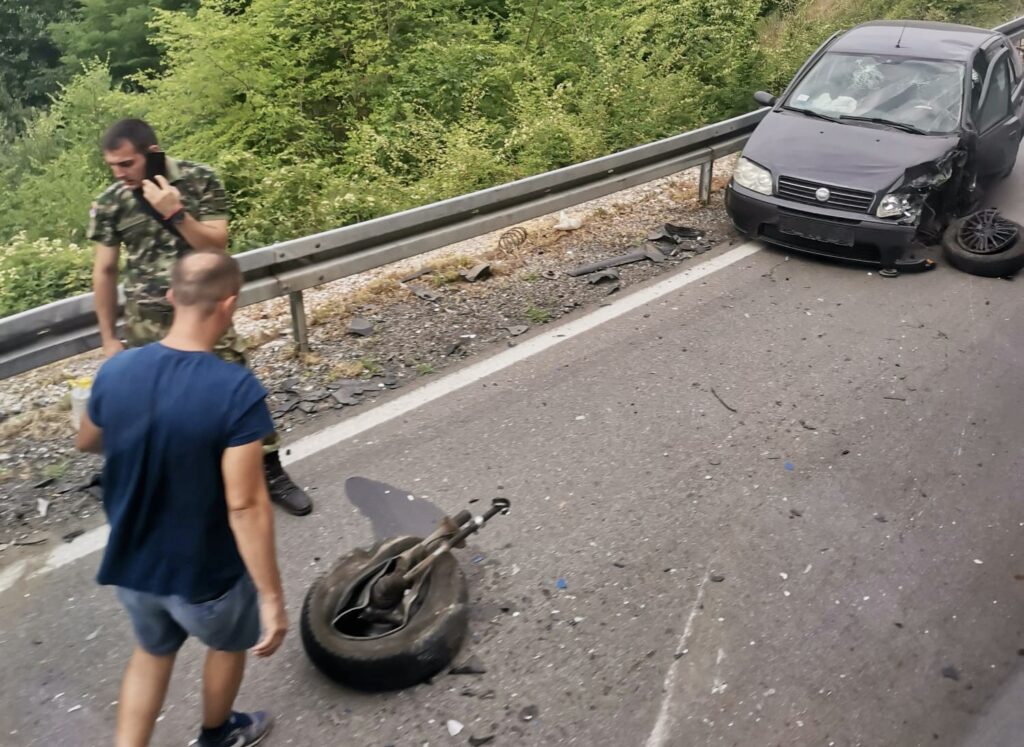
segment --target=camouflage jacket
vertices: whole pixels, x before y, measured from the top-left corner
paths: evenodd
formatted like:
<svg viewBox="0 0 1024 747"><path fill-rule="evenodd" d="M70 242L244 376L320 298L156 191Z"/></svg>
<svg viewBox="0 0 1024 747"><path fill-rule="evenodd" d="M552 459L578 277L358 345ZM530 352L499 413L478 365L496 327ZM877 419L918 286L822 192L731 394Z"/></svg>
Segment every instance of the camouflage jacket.
<svg viewBox="0 0 1024 747"><path fill-rule="evenodd" d="M186 242L174 236L140 206L132 191L118 182L103 192L93 204L87 238L93 242L112 247L124 247L124 289L128 301L140 305L170 308L164 296L170 284L170 272L175 260L191 249ZM228 207L224 188L214 171L209 166L167 158L168 181L180 191L183 205L190 215L199 221L228 219Z"/></svg>

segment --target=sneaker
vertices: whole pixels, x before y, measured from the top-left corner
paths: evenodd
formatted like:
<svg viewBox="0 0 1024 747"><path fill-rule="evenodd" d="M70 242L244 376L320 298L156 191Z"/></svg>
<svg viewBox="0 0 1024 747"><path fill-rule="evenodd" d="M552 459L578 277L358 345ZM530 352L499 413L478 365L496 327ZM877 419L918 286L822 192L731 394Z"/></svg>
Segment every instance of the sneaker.
<svg viewBox="0 0 1024 747"><path fill-rule="evenodd" d="M286 511L296 516L308 515L312 510L312 503L310 497L297 485L293 481L284 469L280 462L279 455L275 452L264 457L264 467L271 500L279 505Z"/></svg>
<svg viewBox="0 0 1024 747"><path fill-rule="evenodd" d="M203 730L197 743L197 747L247 747L259 744L271 730L273 720L266 712L258 711L249 713L233 712L228 721L221 728L214 730Z"/></svg>

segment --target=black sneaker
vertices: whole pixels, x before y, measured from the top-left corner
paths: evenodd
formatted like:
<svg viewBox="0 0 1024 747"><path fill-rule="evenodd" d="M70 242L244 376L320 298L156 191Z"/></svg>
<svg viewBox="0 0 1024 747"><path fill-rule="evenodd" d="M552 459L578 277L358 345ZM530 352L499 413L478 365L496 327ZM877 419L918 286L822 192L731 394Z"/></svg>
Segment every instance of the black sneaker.
<svg viewBox="0 0 1024 747"><path fill-rule="evenodd" d="M310 497L297 485L293 481L284 469L280 462L279 456L276 452L264 456L264 464L271 500L276 503L289 513L298 516L308 515L312 510L312 503Z"/></svg>
<svg viewBox="0 0 1024 747"><path fill-rule="evenodd" d="M213 730L205 730L201 733L196 747L248 747L259 744L271 730L273 720L266 712L258 711L249 713L243 713L233 712L227 723L219 729Z"/></svg>

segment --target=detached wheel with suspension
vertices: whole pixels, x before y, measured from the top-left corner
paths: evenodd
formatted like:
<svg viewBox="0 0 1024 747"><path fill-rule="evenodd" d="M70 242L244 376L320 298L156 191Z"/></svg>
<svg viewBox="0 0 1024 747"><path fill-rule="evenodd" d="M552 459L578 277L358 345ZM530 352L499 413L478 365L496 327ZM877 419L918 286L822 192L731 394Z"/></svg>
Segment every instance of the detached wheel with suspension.
<svg viewBox="0 0 1024 747"><path fill-rule="evenodd" d="M368 549L357 549L341 557L328 572L316 580L307 593L300 619L301 638L307 654L316 667L336 682L362 690L396 690L417 684L438 673L450 663L460 649L468 629L468 595L465 577L454 556L447 550L438 554L427 571L405 590L396 606L386 609L375 608L371 600L375 584L387 576L396 574L400 555L421 543L418 537L400 537L382 541Z"/></svg>
<svg viewBox="0 0 1024 747"><path fill-rule="evenodd" d="M967 273L987 277L1004 277L1015 273L1024 268L1024 230L1020 225L1001 216L996 209L988 209L969 215L950 224L944 233L942 242L944 255L953 266Z"/></svg>

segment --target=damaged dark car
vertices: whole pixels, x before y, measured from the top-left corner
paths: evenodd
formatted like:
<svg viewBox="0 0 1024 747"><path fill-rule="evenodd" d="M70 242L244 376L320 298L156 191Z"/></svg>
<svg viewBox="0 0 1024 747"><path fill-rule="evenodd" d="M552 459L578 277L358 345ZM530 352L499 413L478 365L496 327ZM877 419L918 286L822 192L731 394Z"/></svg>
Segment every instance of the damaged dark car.
<svg viewBox="0 0 1024 747"><path fill-rule="evenodd" d="M1024 132L1024 66L1019 52L1006 36L992 31L950 24L875 21L830 38L805 64L779 99L760 92L754 98L771 109L748 141L726 193L727 212L743 234L796 250L880 266L887 275L902 269L922 269L929 264L916 249L934 242L951 220L977 209L986 190L1012 172Z"/></svg>

